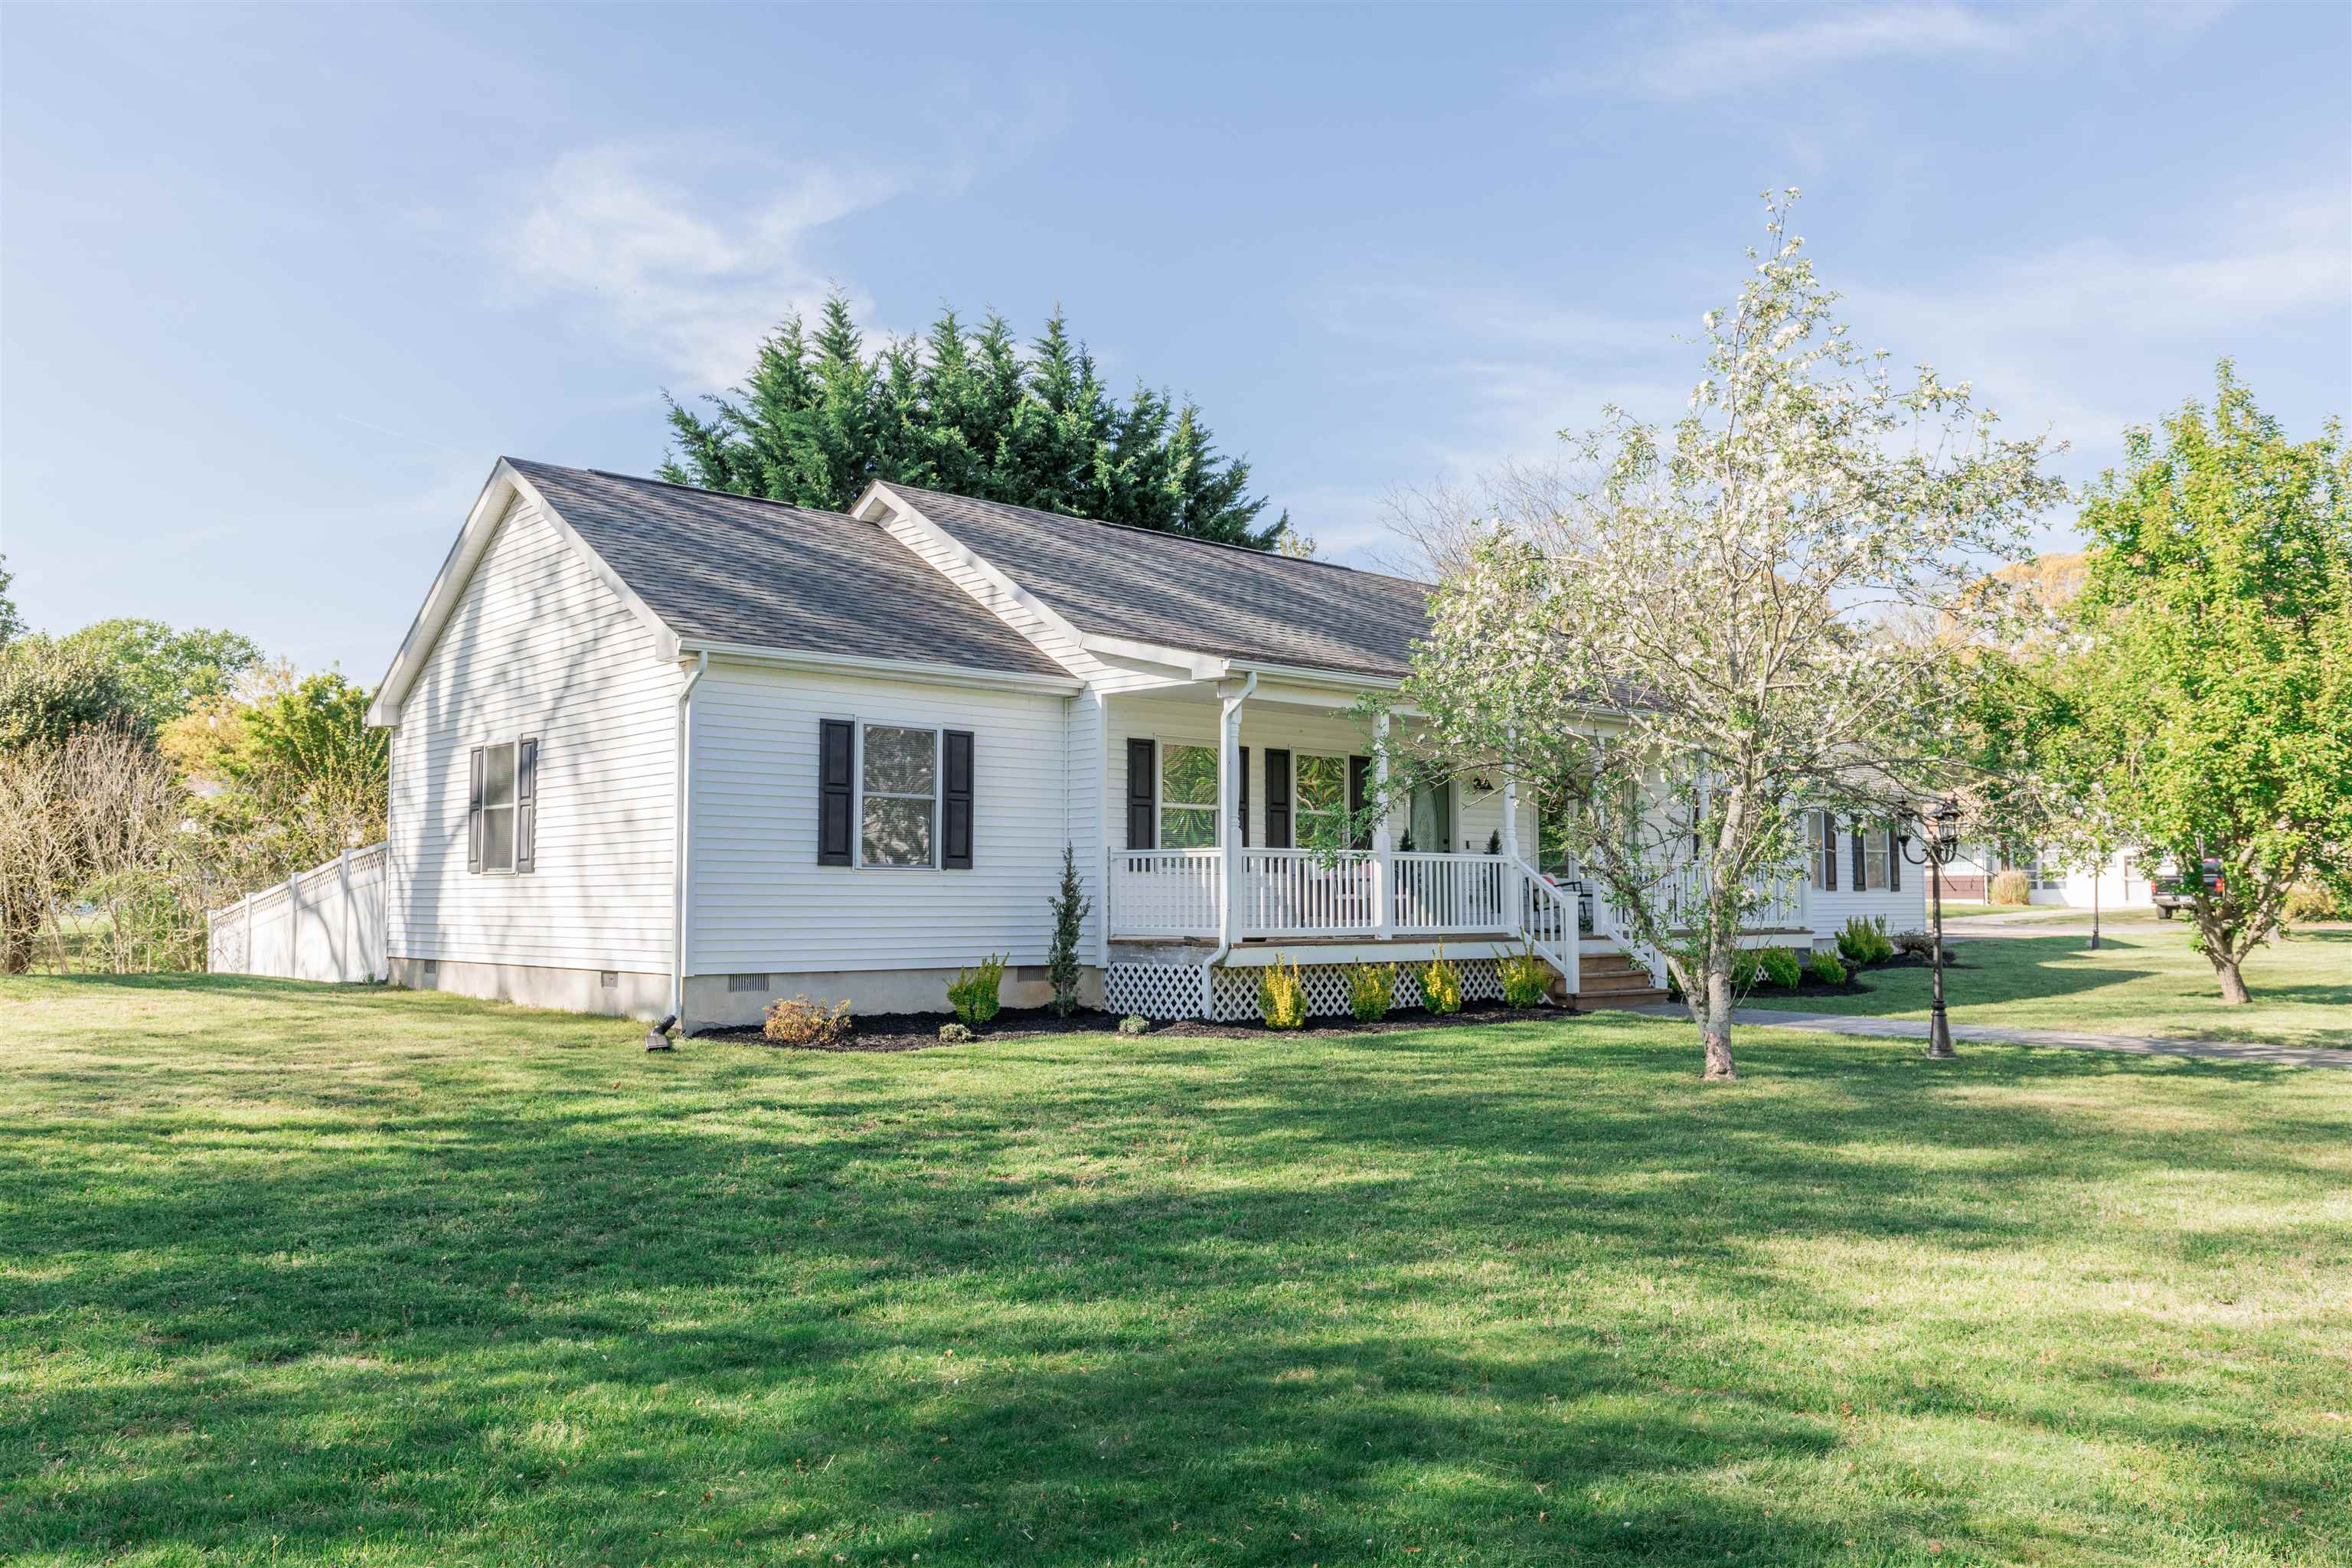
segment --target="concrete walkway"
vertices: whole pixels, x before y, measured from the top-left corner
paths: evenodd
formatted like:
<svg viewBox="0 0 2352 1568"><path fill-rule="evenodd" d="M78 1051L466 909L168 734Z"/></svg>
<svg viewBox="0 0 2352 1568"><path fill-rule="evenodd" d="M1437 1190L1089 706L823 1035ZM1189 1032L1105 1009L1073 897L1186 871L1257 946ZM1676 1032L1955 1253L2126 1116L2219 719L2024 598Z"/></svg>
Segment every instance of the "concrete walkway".
<svg viewBox="0 0 2352 1568"><path fill-rule="evenodd" d="M2329 1068L2352 1071L2352 1050L2200 1040L2174 1039L2070 1031L2013 1028L1953 1024L1950 1028L1956 1043L2010 1044L2167 1055L2266 1065ZM1739 1006L1733 1013L1735 1025L1820 1031L1847 1035L1926 1041L1929 1026L1927 1022ZM1644 1015L1688 1020L1688 1010L1679 1004L1661 1004L1628 1009Z"/></svg>

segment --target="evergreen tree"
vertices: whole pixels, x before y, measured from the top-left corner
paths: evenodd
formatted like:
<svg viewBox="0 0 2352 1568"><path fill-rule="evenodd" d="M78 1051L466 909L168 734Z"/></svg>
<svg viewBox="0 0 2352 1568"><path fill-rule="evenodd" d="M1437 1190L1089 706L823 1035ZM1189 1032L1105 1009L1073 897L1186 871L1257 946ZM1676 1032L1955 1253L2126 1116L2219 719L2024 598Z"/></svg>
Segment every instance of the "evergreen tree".
<svg viewBox="0 0 2352 1568"><path fill-rule="evenodd" d="M795 314L761 344L747 381L701 416L670 400L667 416L674 444L660 474L674 482L840 510L877 479L1261 549L1272 548L1287 531L1286 513L1261 526L1265 498L1250 496L1248 463L1219 454L1196 405L1181 406L1140 383L1126 402L1112 395L1058 307L1024 356L1007 321L992 312L971 330L949 308L919 340L891 342L869 353L843 296L828 299L814 331Z"/></svg>

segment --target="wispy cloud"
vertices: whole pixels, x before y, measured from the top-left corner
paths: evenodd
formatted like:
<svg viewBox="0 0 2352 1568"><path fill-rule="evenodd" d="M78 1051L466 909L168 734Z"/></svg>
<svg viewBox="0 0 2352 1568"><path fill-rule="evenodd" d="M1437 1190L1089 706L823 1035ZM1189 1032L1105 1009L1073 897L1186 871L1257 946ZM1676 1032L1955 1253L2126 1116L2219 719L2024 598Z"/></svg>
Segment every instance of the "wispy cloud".
<svg viewBox="0 0 2352 1568"><path fill-rule="evenodd" d="M1748 9L1729 14L1672 11L1664 31L1651 34L1624 58L1555 74L1548 85L1559 89L1633 90L1655 97L1683 100L1773 85L1793 76L1871 60L1932 58L2022 59L2058 42L2110 35L2127 28L2175 31L2200 26L2222 6L2207 3L2135 7L2124 14L2082 4L1988 6L1933 4ZM1751 20L1760 14L1777 18L1761 26Z"/></svg>
<svg viewBox="0 0 2352 1568"><path fill-rule="evenodd" d="M717 164L739 174L753 161L730 152L644 143L611 143L566 153L530 185L520 214L495 244L511 280L525 295L566 302L636 342L668 370L704 386L726 385L742 374L752 343L788 312L812 309L831 286L813 251L814 237L827 226L887 200L903 187L891 174L802 165L783 175L767 169L767 194L749 207L680 182L678 168L696 167L708 180Z"/></svg>

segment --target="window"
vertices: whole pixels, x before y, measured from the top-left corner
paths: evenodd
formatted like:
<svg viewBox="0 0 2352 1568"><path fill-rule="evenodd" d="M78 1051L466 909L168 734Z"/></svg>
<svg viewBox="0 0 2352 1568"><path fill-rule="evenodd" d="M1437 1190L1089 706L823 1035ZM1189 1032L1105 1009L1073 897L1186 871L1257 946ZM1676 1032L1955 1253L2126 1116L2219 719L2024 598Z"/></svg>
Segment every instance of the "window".
<svg viewBox="0 0 2352 1568"><path fill-rule="evenodd" d="M508 742L482 748L484 760L481 816L482 868L487 872L513 871L516 843L516 743Z"/></svg>
<svg viewBox="0 0 2352 1568"><path fill-rule="evenodd" d="M2063 889L2065 880L2064 868L2053 851L2036 855L2032 866L2030 876L2032 888L2038 890Z"/></svg>
<svg viewBox="0 0 2352 1568"><path fill-rule="evenodd" d="M862 731L860 857L863 865L889 868L929 868L934 864L939 773L939 731L868 724Z"/></svg>
<svg viewBox="0 0 2352 1568"><path fill-rule="evenodd" d="M1826 890L1834 889L1834 837L1829 827L1830 818L1826 812L1816 810L1806 813L1807 845L1811 887Z"/></svg>
<svg viewBox="0 0 2352 1568"><path fill-rule="evenodd" d="M1867 890L1886 890L1889 887L1889 859L1892 849L1892 830L1881 828L1865 832L1856 829L1864 839L1863 862L1863 889Z"/></svg>
<svg viewBox="0 0 2352 1568"><path fill-rule="evenodd" d="M535 868L535 817L540 742L525 738L473 747L469 761L469 802L467 820L467 869L470 874L528 874Z"/></svg>
<svg viewBox="0 0 2352 1568"><path fill-rule="evenodd" d="M1213 747L1168 743L1160 748L1160 787L1159 805L1159 847L1169 849L1213 847L1219 843L1217 827L1218 769Z"/></svg>
<svg viewBox="0 0 2352 1568"><path fill-rule="evenodd" d="M1348 807L1348 760L1340 756L1300 754L1296 757L1294 802L1297 846L1307 848L1333 849L1345 847Z"/></svg>

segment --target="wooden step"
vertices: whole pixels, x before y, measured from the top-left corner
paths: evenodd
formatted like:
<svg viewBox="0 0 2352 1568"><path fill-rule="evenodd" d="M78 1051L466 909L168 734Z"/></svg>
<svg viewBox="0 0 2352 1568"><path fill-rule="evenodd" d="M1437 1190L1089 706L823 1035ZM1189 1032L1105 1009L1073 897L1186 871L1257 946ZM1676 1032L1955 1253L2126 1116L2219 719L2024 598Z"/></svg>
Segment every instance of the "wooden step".
<svg viewBox="0 0 2352 1568"><path fill-rule="evenodd" d="M1656 989L1618 991L1601 993L1585 992L1575 994L1573 1004L1580 1010L1628 1008L1663 1003L1670 999L1666 991Z"/></svg>

